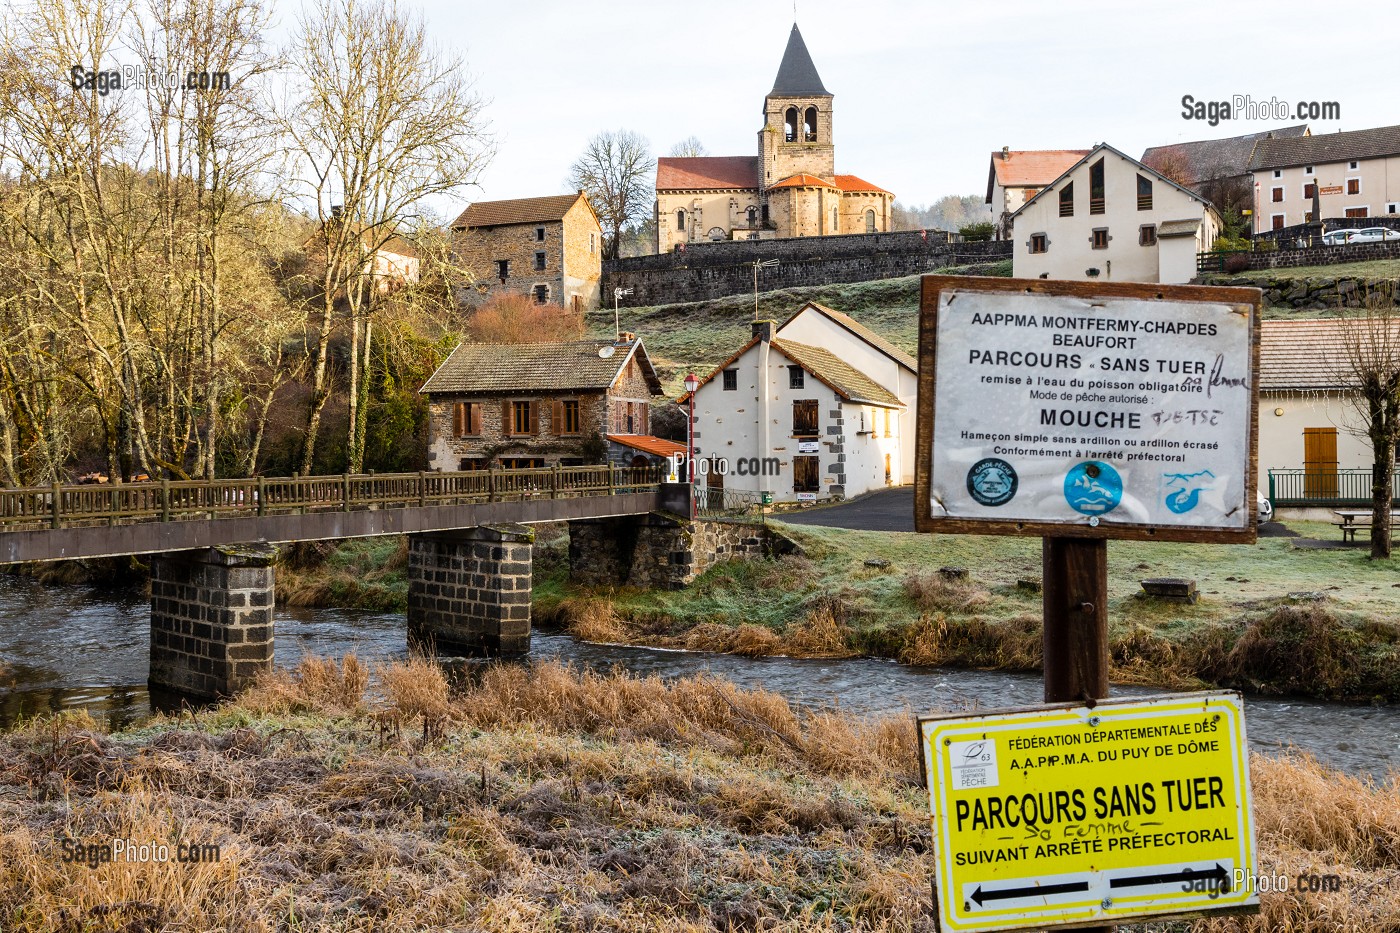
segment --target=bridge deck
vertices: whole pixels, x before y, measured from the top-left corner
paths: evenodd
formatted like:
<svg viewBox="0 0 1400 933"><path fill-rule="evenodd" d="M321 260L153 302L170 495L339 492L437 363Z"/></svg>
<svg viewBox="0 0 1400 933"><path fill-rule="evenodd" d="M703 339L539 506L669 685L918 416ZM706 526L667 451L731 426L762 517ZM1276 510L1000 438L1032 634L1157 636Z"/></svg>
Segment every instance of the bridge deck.
<svg viewBox="0 0 1400 933"><path fill-rule="evenodd" d="M659 508L660 470L603 466L455 473L382 474L66 486L0 490L0 563L153 553L260 541L280 542L447 530L506 522L530 523L644 513Z"/></svg>

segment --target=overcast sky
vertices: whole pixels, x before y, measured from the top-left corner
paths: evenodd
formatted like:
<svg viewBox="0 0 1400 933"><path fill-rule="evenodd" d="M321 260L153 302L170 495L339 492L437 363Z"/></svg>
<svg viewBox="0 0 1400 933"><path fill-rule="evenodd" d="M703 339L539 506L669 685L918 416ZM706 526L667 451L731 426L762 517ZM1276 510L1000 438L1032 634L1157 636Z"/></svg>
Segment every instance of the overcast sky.
<svg viewBox="0 0 1400 933"><path fill-rule="evenodd" d="M892 191L905 204L927 204L942 195L984 192L990 151L1007 144L1014 149L1085 148L1104 140L1137 158L1149 145L1250 133L1289 121L1223 122L1215 127L1181 118L1183 94L1210 101L1247 93L1257 100L1335 100L1341 104L1341 121L1312 121L1314 133L1400 123L1393 65L1374 55L1339 56L1344 48L1379 50L1375 42L1393 40L1400 25L1400 5L1390 0L1338 9L1309 0L1070 0L961 0L798 0L797 20L825 86L834 94L837 171L855 174ZM629 128L647 137L658 155L692 133L715 155L754 155L763 97L771 88L793 20L792 0L527 0L400 0L425 14L433 37L461 53L476 76L500 148L472 200L540 195L564 191L568 167L592 134L604 129ZM289 20L297 5L283 0L277 6ZM1368 80L1363 60L1373 63L1381 80Z"/></svg>

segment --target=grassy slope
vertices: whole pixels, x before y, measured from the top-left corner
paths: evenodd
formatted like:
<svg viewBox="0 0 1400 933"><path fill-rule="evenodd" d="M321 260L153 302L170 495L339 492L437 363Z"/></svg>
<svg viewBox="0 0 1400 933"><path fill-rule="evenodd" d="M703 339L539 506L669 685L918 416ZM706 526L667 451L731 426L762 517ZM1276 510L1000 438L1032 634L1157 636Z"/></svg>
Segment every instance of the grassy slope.
<svg viewBox="0 0 1400 933"><path fill-rule="evenodd" d="M229 705L188 717L159 718L139 730L106 736L86 716L69 714L0 735L0 928L10 933L101 930L472 931L907 931L932 929L929 893L932 862L927 806L907 721L798 713L778 696L700 677L673 682L574 672L556 665L495 667L461 693L451 693L440 669L425 661L388 666L369 695L363 666L307 661L295 676L275 675ZM1262 916L1126 930L1373 933L1400 924L1400 784L1360 782L1303 759L1255 758L1251 763L1261 874L1338 873L1343 887L1336 894L1264 893ZM202 864L118 862L90 867L62 862L65 837L89 844L127 838L175 847L181 842L219 845L219 861Z"/></svg>
<svg viewBox="0 0 1400 933"><path fill-rule="evenodd" d="M1400 259L1387 259L1341 264L1246 271L1234 274L1233 276L1263 280L1278 278L1339 278L1343 277L1400 278Z"/></svg>

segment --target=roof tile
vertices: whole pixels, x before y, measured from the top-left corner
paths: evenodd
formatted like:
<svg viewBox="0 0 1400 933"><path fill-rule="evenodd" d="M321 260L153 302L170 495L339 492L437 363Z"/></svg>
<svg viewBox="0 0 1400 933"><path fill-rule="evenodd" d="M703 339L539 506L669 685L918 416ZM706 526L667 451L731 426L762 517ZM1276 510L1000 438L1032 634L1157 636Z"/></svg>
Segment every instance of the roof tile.
<svg viewBox="0 0 1400 933"><path fill-rule="evenodd" d="M1385 157L1400 154L1400 125L1293 138L1263 140L1256 144L1253 157L1249 164L1251 170Z"/></svg>
<svg viewBox="0 0 1400 933"><path fill-rule="evenodd" d="M1181 175L1176 180L1185 185L1190 186L1220 178L1227 178L1247 174L1257 144L1268 139L1288 139L1302 137L1309 131L1306 123L1227 138L1178 143L1149 148L1144 151L1141 162L1154 170L1170 175Z"/></svg>
<svg viewBox="0 0 1400 933"><path fill-rule="evenodd" d="M609 340L585 340L572 342L511 345L471 343L461 343L423 385L419 392L488 395L519 392L580 391L606 391L635 352L653 394L660 395L662 388L641 340L619 343ZM613 354L600 357L599 350L605 347L613 347Z"/></svg>
<svg viewBox="0 0 1400 933"><path fill-rule="evenodd" d="M786 188L814 187L837 188L838 186L817 176L806 173L799 173L787 177L769 186L769 189Z"/></svg>
<svg viewBox="0 0 1400 933"><path fill-rule="evenodd" d="M572 194L505 200L477 202L467 207L452 224L453 228L499 226L515 224L535 223L561 220L567 212L583 195L578 192Z"/></svg>
<svg viewBox="0 0 1400 933"><path fill-rule="evenodd" d="M701 157L662 157L657 160L656 189L661 190L695 190L758 189L758 171L757 158L752 156Z"/></svg>

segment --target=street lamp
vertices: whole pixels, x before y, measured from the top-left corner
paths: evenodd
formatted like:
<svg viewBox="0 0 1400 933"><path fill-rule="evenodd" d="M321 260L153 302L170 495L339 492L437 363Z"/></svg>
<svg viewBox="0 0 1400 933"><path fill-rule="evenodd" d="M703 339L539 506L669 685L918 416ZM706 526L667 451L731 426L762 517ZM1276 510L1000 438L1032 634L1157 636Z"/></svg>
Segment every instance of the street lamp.
<svg viewBox="0 0 1400 933"><path fill-rule="evenodd" d="M696 515L694 481L695 477L694 460L694 413L695 393L699 387L700 381L694 373L690 371L685 378L683 383L688 395L689 408L687 438L687 482L690 487L690 516L693 520Z"/></svg>
<svg viewBox="0 0 1400 933"><path fill-rule="evenodd" d="M615 339L620 339L620 330L618 306L621 296L630 295L633 293L633 289L629 288L616 287L614 290L615 308Z"/></svg>
<svg viewBox="0 0 1400 933"><path fill-rule="evenodd" d="M770 259L766 260L757 260L750 262L753 272L754 304L754 320L759 320L758 303L758 288L759 272L761 268L767 268L779 265L779 260L775 259Z"/></svg>

